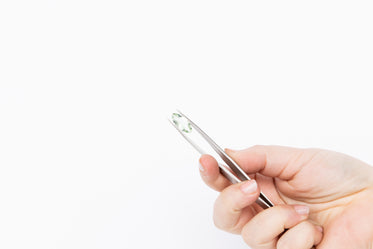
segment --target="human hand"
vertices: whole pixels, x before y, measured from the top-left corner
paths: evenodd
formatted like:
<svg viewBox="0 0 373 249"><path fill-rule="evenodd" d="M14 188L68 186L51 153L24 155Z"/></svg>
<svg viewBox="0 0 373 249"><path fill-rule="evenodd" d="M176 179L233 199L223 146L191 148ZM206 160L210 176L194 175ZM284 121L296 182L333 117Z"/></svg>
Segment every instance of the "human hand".
<svg viewBox="0 0 373 249"><path fill-rule="evenodd" d="M316 149L300 149L276 146L255 146L248 149L239 151L225 150L229 155L247 172L252 180L232 185L225 177L220 174L216 160L208 155L203 155L200 159L201 166L200 171L202 179L212 188L221 192L215 203L214 210L214 222L217 227L229 232L241 234L245 242L254 249L308 249L316 245L318 249L373 249L373 168L362 162L346 155L331 151ZM276 206L264 210L255 203L261 190Z"/></svg>

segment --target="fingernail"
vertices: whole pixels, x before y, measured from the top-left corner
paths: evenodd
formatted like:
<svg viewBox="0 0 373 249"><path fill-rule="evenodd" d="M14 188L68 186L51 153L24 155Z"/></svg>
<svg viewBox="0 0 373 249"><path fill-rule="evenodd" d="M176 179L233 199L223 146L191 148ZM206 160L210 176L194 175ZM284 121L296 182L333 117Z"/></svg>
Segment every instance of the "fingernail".
<svg viewBox="0 0 373 249"><path fill-rule="evenodd" d="M201 172L202 171L203 173L204 169L204 168L200 162L198 165L198 166Z"/></svg>
<svg viewBox="0 0 373 249"><path fill-rule="evenodd" d="M255 180L249 180L240 187L241 191L245 194L250 194L254 193L257 189L257 184Z"/></svg>
<svg viewBox="0 0 373 249"><path fill-rule="evenodd" d="M321 226L316 226L316 229L322 233L323 233L323 227Z"/></svg>
<svg viewBox="0 0 373 249"><path fill-rule="evenodd" d="M295 205L297 206L294 206L295 211L300 215L305 216L309 214L309 207L300 205Z"/></svg>

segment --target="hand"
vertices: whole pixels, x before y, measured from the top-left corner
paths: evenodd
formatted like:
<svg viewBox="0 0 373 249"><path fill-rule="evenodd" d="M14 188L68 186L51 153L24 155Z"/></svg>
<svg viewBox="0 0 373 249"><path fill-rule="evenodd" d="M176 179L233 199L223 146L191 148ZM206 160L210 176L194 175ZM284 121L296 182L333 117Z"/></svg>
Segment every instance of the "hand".
<svg viewBox="0 0 373 249"><path fill-rule="evenodd" d="M201 168L200 172L203 179L210 187L221 192L215 203L214 210L214 221L216 226L226 231L241 234L245 242L254 249L308 249L316 245L318 249L349 249L353 248L366 249L373 249L373 168L362 162L346 155L331 151L316 149L300 149L276 146L256 146L242 151L225 150L249 175L252 180L232 185L225 177L220 174L216 160L208 155L203 155L200 159ZM255 202L261 190L276 206L263 210Z"/></svg>

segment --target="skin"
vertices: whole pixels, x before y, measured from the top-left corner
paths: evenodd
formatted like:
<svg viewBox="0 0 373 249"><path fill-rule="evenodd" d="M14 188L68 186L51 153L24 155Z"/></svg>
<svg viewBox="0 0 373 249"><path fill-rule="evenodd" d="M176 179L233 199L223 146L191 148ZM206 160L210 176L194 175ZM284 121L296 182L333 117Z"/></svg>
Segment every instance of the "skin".
<svg viewBox="0 0 373 249"><path fill-rule="evenodd" d="M225 177L220 174L216 160L208 155L203 155L200 159L200 174L206 184L216 190L221 192L214 205L214 222L217 227L231 233L241 234L245 242L253 249L307 249L311 248L324 249L373 249L373 168L365 163L349 156L331 151L316 149L301 149L277 146L255 146L241 151L225 150L248 174L252 180L232 185ZM255 203L261 190L276 206L264 210Z"/></svg>

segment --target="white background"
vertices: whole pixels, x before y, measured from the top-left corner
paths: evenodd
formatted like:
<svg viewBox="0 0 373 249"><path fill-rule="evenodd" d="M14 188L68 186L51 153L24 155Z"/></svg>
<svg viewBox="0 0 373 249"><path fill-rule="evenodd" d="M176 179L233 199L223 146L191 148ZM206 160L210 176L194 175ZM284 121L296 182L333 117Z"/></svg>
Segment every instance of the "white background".
<svg viewBox="0 0 373 249"><path fill-rule="evenodd" d="M373 64L373 3L369 1L213 1L201 0L179 1L171 0L89 1L77 0L13 1L1 0L0 5L0 248L76 249L89 248L160 248L164 249L211 248L247 248L239 236L227 234L214 228L212 220L212 206L217 194L203 185L199 177L197 164L198 156L166 120L176 107L189 115L223 147L242 148L258 144L275 144L304 147L318 147L341 151L373 164L372 72Z"/></svg>

